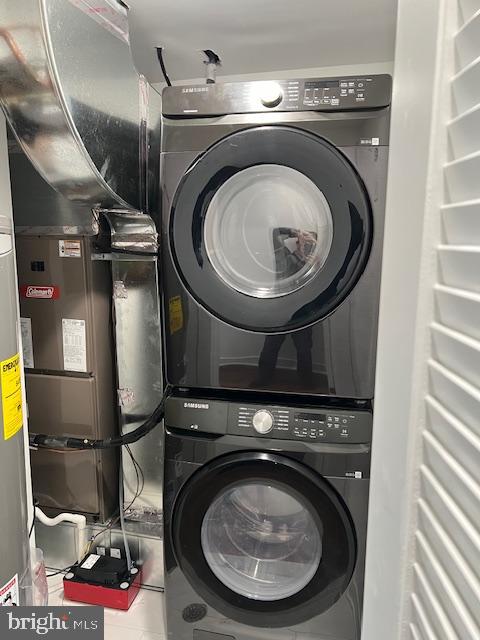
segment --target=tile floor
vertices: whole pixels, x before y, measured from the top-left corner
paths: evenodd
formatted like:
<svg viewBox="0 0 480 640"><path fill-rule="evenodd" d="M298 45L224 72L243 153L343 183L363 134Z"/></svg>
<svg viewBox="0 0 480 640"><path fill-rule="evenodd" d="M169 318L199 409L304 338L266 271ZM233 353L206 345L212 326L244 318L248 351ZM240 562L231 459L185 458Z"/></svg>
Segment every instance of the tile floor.
<svg viewBox="0 0 480 640"><path fill-rule="evenodd" d="M105 609L105 640L165 640L166 636L164 625L163 602L163 594L157 591L141 589L136 599L128 612L111 609ZM49 606L63 606L68 605L83 606L79 603L74 603L65 599L63 589L63 576L59 575L48 579L49 589Z"/></svg>

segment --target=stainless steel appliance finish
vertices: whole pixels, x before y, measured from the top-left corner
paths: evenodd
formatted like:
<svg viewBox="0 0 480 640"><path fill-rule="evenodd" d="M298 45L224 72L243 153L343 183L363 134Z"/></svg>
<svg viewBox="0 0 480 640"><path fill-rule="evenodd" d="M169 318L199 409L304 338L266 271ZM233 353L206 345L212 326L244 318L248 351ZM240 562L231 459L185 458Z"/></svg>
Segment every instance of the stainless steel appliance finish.
<svg viewBox="0 0 480 640"><path fill-rule="evenodd" d="M89 206L118 207L143 210L148 209L148 200L154 196L157 175L155 167L147 168L149 146L153 152L151 159L158 163L159 113L159 97L136 72L130 55L126 17L107 0L99 0L94 7L89 2L64 0L23 0L19 2L1 2L0 7L0 68L1 74L0 99L8 119L23 149L44 179L68 199Z"/></svg>
<svg viewBox="0 0 480 640"><path fill-rule="evenodd" d="M361 635L372 427L372 413L356 408L272 404L272 398L261 401L250 395L234 403L205 396L193 396L181 393L167 400L166 427L165 514L165 573L167 637L172 640L250 640L257 637L266 640L359 640ZM258 434L254 417L266 412L273 417L273 429L267 434ZM345 428L348 436L340 440Z"/></svg>
<svg viewBox="0 0 480 640"><path fill-rule="evenodd" d="M19 597L15 604L26 605L31 603L29 599L31 595L28 588L30 584L29 551L24 445L24 436L22 428L12 437L5 438L3 413L4 409L2 398L3 391L0 395L0 468L2 472L2 481L0 487L0 511L2 515L2 534L0 538L0 590L12 580L16 578L16 591ZM0 214L0 298L2 306L2 313L0 339L0 364L18 354L17 294L11 223L7 218ZM8 589L0 598L0 606L4 604L3 600L8 599L5 604L12 604ZM20 367L20 362L15 366Z"/></svg>
<svg viewBox="0 0 480 640"><path fill-rule="evenodd" d="M166 88L164 95L161 181L163 188L162 229L166 378L172 385L193 389L247 390L362 399L373 398L378 310L388 158L390 83L389 76L360 76L350 78L297 80L298 90L283 89L283 101L274 107L264 106L268 95L257 91L257 83ZM282 265L276 258L290 253L298 228L311 242L310 270L290 254ZM314 87L332 91L329 83L338 85L338 105L316 103ZM292 184L288 201L281 196L288 181ZM362 83L369 86L357 103Z"/></svg>
<svg viewBox="0 0 480 640"><path fill-rule="evenodd" d="M91 258L100 270L111 273L113 293L114 321L112 329L115 336L115 361L117 370L119 426L124 433L133 430L148 416L157 405L162 393L162 375L157 258L157 231L150 216L134 212L98 211L98 222L102 232L102 243L95 238L86 238L85 242L99 242ZM131 447L135 457L142 467L145 483L142 495L126 513L128 536L133 558L143 560L142 583L152 587L163 587L163 540L162 517L163 457L163 428L159 427ZM64 525L50 530L40 524L36 527L39 543L44 551L48 566L57 569L67 566L76 558L75 542L71 527ZM130 458L125 455L123 461L125 506L132 500L136 486L136 474ZM99 541L99 546L122 546L119 533L115 530L110 534L105 534ZM45 474L54 482L63 472L57 466ZM92 524L91 534L99 533L101 526ZM92 499L96 493L90 489L89 494ZM91 489L92 478L86 485ZM39 482L39 486L44 486L44 480Z"/></svg>
<svg viewBox="0 0 480 640"><path fill-rule="evenodd" d="M213 85L201 85L183 87L174 91L165 90L162 109L165 116L186 116L193 117L197 114L203 116L247 113L303 111L344 111L352 109L367 109L388 107L391 101L392 77L385 74L372 76L346 76L339 78L321 78L255 81L240 83L221 83Z"/></svg>
<svg viewBox="0 0 480 640"><path fill-rule="evenodd" d="M18 236L16 240L18 277L20 286L20 308L24 333L24 358L26 369L26 385L30 430L35 433L95 438L104 438L118 434L118 424L111 298L111 276L108 262L92 260L95 238L75 236ZM117 504L118 470L118 451L106 450L61 453L40 449L31 453L33 489L40 506L53 509L84 512L103 521L110 516Z"/></svg>

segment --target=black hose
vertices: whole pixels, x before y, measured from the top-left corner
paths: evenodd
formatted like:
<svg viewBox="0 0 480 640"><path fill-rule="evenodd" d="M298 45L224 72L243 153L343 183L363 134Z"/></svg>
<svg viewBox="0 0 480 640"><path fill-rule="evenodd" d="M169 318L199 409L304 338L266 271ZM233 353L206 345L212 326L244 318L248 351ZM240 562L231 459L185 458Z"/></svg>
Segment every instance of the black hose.
<svg viewBox="0 0 480 640"><path fill-rule="evenodd" d="M31 433L29 436L29 444L33 447L38 447L46 449L84 450L101 449L110 449L132 444L138 441L149 433L163 420L165 413L165 407L166 399L170 394L171 388L167 386L160 403L148 419L137 428L129 433L119 436L112 437L101 440L96 440L85 438L77 438L65 436L57 436Z"/></svg>
<svg viewBox="0 0 480 640"><path fill-rule="evenodd" d="M111 254L129 255L141 257L145 256L148 257L158 257L159 253L158 251L144 251L132 249L120 248L112 248L110 251Z"/></svg>

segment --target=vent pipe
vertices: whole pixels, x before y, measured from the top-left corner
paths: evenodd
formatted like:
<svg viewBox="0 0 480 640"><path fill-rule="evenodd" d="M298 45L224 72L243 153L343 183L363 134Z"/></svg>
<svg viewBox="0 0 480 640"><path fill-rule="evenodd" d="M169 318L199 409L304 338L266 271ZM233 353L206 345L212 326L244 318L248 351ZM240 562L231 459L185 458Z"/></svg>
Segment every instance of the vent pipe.
<svg viewBox="0 0 480 640"><path fill-rule="evenodd" d="M23 0L19 2L0 0L0 100L8 120L22 149L45 180L70 201L92 208L116 208L148 211L148 201L157 178L156 168L147 167L147 149L158 149L160 113L160 98L134 69L129 47L126 9L107 0Z"/></svg>

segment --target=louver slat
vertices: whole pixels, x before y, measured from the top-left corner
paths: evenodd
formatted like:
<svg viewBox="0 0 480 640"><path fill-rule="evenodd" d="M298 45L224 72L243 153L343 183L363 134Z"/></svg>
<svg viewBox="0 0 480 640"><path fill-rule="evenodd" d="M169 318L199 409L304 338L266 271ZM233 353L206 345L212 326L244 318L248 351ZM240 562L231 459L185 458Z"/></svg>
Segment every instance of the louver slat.
<svg viewBox="0 0 480 640"><path fill-rule="evenodd" d="M438 249L440 272L444 284L461 289L472 291L480 292L480 247L474 246L455 246L442 245Z"/></svg>
<svg viewBox="0 0 480 640"><path fill-rule="evenodd" d="M450 156L444 168L444 204L440 208L443 238L437 249L438 280L434 287L434 320L430 326L431 356L427 363L428 389L425 398L425 424L419 474L417 513L409 637L413 640L480 640L480 0L459 0L459 23L455 39L455 60L457 68L451 82L453 112L447 130Z"/></svg>
<svg viewBox="0 0 480 640"><path fill-rule="evenodd" d="M432 326L432 335L433 347L437 361L462 377L468 382L480 389L480 341L475 340L466 336L460 332L454 331L443 326L435 322Z"/></svg>
<svg viewBox="0 0 480 640"><path fill-rule="evenodd" d="M459 203L450 204L442 206L442 217L445 240L448 244L459 245L480 245L480 199Z"/></svg>
<svg viewBox="0 0 480 640"><path fill-rule="evenodd" d="M478 46L477 44L480 40L480 9L476 7L474 2L471 2L470 15L466 20L464 24L457 34L456 39L456 50L458 57L458 61L461 66L465 67L472 63L478 55Z"/></svg>
<svg viewBox="0 0 480 640"><path fill-rule="evenodd" d="M456 115L459 115L480 103L480 57L478 57L458 73L454 78L452 83L454 103L456 107ZM477 50L477 56L480 54Z"/></svg>
<svg viewBox="0 0 480 640"><path fill-rule="evenodd" d="M435 298L439 323L473 338L480 341L480 293L475 293L442 285L436 285L435 290Z"/></svg>

